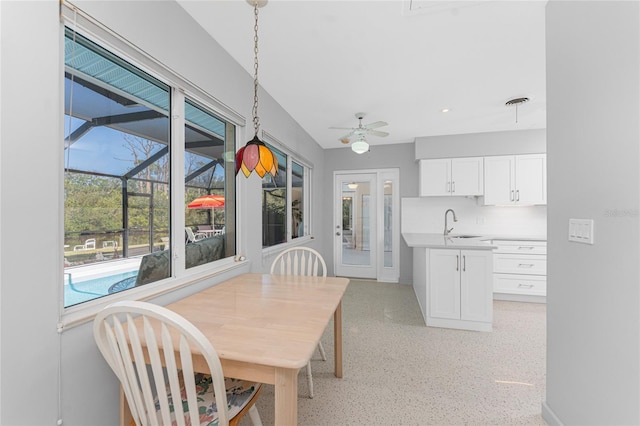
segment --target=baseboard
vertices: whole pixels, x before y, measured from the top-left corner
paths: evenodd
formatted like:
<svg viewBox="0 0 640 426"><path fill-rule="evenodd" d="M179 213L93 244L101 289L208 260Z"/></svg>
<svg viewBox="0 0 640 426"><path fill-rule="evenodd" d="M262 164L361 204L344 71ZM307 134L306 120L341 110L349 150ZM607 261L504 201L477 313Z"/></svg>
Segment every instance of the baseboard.
<svg viewBox="0 0 640 426"><path fill-rule="evenodd" d="M544 402L543 400L541 410L542 418L546 421L548 425L553 426L563 426L563 424L553 411L547 404L545 400Z"/></svg>

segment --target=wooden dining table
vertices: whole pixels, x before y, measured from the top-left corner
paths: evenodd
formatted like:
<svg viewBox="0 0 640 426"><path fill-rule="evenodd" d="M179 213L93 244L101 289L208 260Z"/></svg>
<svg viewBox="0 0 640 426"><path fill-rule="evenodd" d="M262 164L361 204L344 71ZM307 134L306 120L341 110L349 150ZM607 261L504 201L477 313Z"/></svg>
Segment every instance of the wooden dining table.
<svg viewBox="0 0 640 426"><path fill-rule="evenodd" d="M168 305L167 308L181 315L196 326L211 342L219 355L225 376L274 385L275 401L275 425L297 425L298 371L306 366L332 317L334 321L334 349L335 377L342 378L342 298L349 282L347 278L294 276L259 274L242 274ZM196 358L194 362L195 371L208 372L205 360ZM122 396L121 422L128 425L128 407Z"/></svg>

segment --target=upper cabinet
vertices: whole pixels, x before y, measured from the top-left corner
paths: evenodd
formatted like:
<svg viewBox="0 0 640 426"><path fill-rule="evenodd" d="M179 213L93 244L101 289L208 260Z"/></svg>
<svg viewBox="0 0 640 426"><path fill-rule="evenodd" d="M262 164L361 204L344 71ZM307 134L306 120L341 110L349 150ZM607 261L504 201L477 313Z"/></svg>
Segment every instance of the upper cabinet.
<svg viewBox="0 0 640 426"><path fill-rule="evenodd" d="M546 204L546 154L541 154L485 157L484 162L484 205L541 205Z"/></svg>
<svg viewBox="0 0 640 426"><path fill-rule="evenodd" d="M483 194L483 157L470 157L468 158L438 159L426 159L420 160L420 196L479 196Z"/></svg>

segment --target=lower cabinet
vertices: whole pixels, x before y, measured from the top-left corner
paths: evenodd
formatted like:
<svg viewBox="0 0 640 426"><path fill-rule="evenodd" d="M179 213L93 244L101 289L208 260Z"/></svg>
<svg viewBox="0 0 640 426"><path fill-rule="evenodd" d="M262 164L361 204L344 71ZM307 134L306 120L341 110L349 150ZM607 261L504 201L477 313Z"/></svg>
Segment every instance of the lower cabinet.
<svg viewBox="0 0 640 426"><path fill-rule="evenodd" d="M497 247L494 251L494 299L530 302L546 302L546 241L493 240L493 244Z"/></svg>
<svg viewBox="0 0 640 426"><path fill-rule="evenodd" d="M493 305L493 284L492 275L493 267L492 252L487 250L430 249L428 253L427 292L426 296L427 304L426 325L431 326L484 331L492 331Z"/></svg>

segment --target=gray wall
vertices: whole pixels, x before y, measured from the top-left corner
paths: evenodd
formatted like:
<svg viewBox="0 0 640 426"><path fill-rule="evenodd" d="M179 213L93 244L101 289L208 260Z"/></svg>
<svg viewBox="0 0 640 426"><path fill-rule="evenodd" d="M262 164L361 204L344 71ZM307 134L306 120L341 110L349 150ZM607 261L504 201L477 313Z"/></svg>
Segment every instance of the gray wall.
<svg viewBox="0 0 640 426"><path fill-rule="evenodd" d="M466 134L423 137L416 138L415 147L415 159L425 159L486 156L542 153L546 152L546 129L524 129L523 130Z"/></svg>
<svg viewBox="0 0 640 426"><path fill-rule="evenodd" d="M549 422L571 425L640 424L640 321L639 226L640 54L640 12L638 2L552 1L547 4L546 20L547 58L548 214L547 385L544 415ZM568 218L590 218L595 220L594 246L567 242Z"/></svg>
<svg viewBox="0 0 640 426"><path fill-rule="evenodd" d="M417 158L446 158L476 156L539 153L546 152L546 133L544 129L527 130L426 137L416 138L416 142L396 145L372 145L369 152L359 155L352 152L350 148L325 149L325 174L323 183L325 202L328 214L323 215L323 231L329 236L333 235L332 209L333 203L333 171L375 169L396 167L400 169L400 198L418 197L419 168ZM401 237L400 248L400 283L411 284L413 279L412 264L412 252ZM331 253L326 258L329 270L333 272L333 251L332 240L327 238L324 253ZM431 197L426 201L437 206L450 202L442 197ZM536 214L544 219L547 210L543 207L538 209ZM502 207L503 212L509 213L509 207Z"/></svg>
<svg viewBox="0 0 640 426"><path fill-rule="evenodd" d="M400 190L400 197L415 197L418 193L418 166L414 156L414 143L395 145L372 145L369 152L358 155L349 148L342 148L325 150L325 174L323 183L324 195L324 201L322 213L317 215L323 217L322 228L324 233L329 236L333 236L333 172L349 170L356 172L360 170L390 168L400 168L399 184ZM399 283L412 284L412 252L401 237L400 242L400 272ZM325 252L332 254L326 258L329 271L333 272L334 268L333 261L333 239L326 239Z"/></svg>
<svg viewBox="0 0 640 426"><path fill-rule="evenodd" d="M60 318L59 301L63 286L63 168L62 129L63 33L57 1L0 1L0 75L2 123L0 130L0 361L0 425L54 425L60 417L66 425L113 425L118 423L118 383L95 347L90 323L72 327L59 334L56 329ZM97 20L245 117L250 125L253 90L252 78L173 1L85 1L76 3ZM249 271L262 272L261 221L261 180L253 175L250 179L238 178L238 201L243 225L241 242L251 264L155 299L158 303L165 304L228 278L233 274ZM313 187L322 189L324 152L270 96L260 93L261 127L296 152L314 162ZM323 239L319 222L311 231L317 236L313 243L322 247ZM318 189L312 202L320 206L324 201L324 192ZM27 195L38 195L37 205L24 201ZM245 133L244 141L253 136Z"/></svg>

